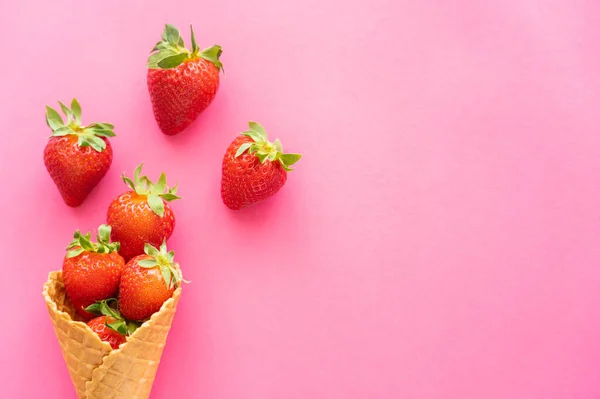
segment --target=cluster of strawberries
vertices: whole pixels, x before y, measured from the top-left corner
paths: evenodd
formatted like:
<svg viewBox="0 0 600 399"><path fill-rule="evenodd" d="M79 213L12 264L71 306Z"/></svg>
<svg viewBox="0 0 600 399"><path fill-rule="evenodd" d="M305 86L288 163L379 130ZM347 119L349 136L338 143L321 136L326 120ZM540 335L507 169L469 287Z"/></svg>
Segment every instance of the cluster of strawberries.
<svg viewBox="0 0 600 399"><path fill-rule="evenodd" d="M96 243L92 241L89 233L84 235L77 231L67 251L63 266L63 277L66 293L76 311L101 338L116 348L142 323L157 312L183 280L179 266L174 260L174 253L167 251L166 242L174 231L175 219L168 202L177 199L176 187L168 188L164 172L155 183L141 173L142 164L136 170L132 179L122 176L130 190L118 196L109 206L106 224L99 226ZM166 25L162 38L154 47L148 60L147 82L156 121L163 134L174 135L186 129L213 100L219 88L219 74L223 67L219 58L223 50L217 45L200 51L191 29L191 50L186 48L178 30L171 25ZM44 163L66 204L73 207L81 205L111 167L113 153L109 138L115 136L113 124L107 123L82 124L80 104L74 98L69 107L59 102L67 121L53 108L47 107L46 120L53 133L44 151ZM271 197L282 188L293 165L300 159L301 154L284 154L280 141L269 142L265 129L258 123L249 122L249 129L233 140L223 157L221 193L224 204L231 209L238 210Z"/></svg>
<svg viewBox="0 0 600 399"><path fill-rule="evenodd" d="M119 196L108 206L107 223L99 226L96 242L91 241L90 232L85 235L76 230L73 240L68 247L62 270L65 291L75 310L101 338L116 349L143 322L159 310L164 302L171 297L176 287L184 280L179 265L174 261L174 251L167 251L166 240L172 235L175 225L174 213L167 202L179 198L176 194L176 188L169 188L166 184L166 177L163 172L155 185L147 176L141 176L142 164L135 171L133 180L123 175L123 179L130 189Z"/></svg>
<svg viewBox="0 0 600 399"><path fill-rule="evenodd" d="M148 61L147 83L155 118L161 131L167 135L175 135L187 128L214 99L219 87L219 73L223 67L219 58L222 53L221 47L216 45L204 50L199 49L192 29L191 33L192 49L186 48L178 30L173 25L166 25L162 38L154 47ZM47 107L46 120L53 133L45 149L44 160L47 168L67 205L74 207L81 205L88 195L104 176L111 165L113 153L108 138L115 136L112 123L94 123L84 126L81 121L81 107L77 101L73 100L70 108L60 102L61 109L67 118L66 124L56 110ZM231 209L238 210L271 197L281 189L287 180L287 172L301 158L300 154L284 153L280 140L269 141L265 130L259 123L249 122L249 129L233 140L223 157L222 170L221 196L225 205Z"/></svg>

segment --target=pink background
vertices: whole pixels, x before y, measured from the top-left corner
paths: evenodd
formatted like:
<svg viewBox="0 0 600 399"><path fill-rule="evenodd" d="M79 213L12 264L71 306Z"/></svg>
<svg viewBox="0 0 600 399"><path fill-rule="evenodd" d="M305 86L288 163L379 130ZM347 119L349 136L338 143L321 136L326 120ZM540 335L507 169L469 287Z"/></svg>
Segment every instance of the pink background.
<svg viewBox="0 0 600 399"><path fill-rule="evenodd" d="M188 280L154 387L153 398L286 399L329 398L494 399L600 398L600 40L600 7L597 1L445 1L347 0L174 2L156 1L3 1L0 17L2 43L0 116L2 124L1 169L3 327L0 331L2 398L75 398L41 295L47 272L58 268L74 229L94 229L103 222L109 201L125 189L118 176L143 161L151 177L164 170L172 183L178 180L184 199L173 204L178 223L171 242ZM174 138L162 135L154 122L145 82L145 60L166 22L178 25L188 37L187 25L193 22L201 47L221 43L226 74L215 102L189 130ZM64 205L43 166L42 153L49 131L44 122L44 106L75 97L82 102L84 121L106 121L116 124L115 158L110 172L82 207L73 210ZM225 209L219 194L221 159L226 147L250 119L259 121L290 150L305 154L276 199L237 214Z"/></svg>

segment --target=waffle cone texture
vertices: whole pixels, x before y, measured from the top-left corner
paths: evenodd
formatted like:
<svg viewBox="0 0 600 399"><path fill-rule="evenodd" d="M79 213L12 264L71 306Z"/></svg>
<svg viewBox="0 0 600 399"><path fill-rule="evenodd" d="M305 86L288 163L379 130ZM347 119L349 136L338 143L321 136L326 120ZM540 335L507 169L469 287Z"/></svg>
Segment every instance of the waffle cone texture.
<svg viewBox="0 0 600 399"><path fill-rule="evenodd" d="M48 279L43 288L43 295L71 378L80 399L145 399L149 397L155 376L181 293L181 287L177 288L174 293L151 318L135 331L119 349L113 350L108 342L103 342L77 315L66 295L61 271L54 271L49 274Z"/></svg>

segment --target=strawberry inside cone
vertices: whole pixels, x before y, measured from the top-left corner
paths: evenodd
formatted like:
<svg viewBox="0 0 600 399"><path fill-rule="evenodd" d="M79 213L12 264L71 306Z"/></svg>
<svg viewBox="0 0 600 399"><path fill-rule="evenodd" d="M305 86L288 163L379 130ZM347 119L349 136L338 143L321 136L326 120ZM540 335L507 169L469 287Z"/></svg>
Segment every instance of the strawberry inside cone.
<svg viewBox="0 0 600 399"><path fill-rule="evenodd" d="M109 303L117 303L116 299L113 298L97 302L84 309L88 312L102 315L91 320L86 324L99 336L101 340L109 343L113 349L117 349L122 343L126 342L128 336L134 333L138 326L136 323L126 321L121 315L118 309L111 307Z"/></svg>
<svg viewBox="0 0 600 399"><path fill-rule="evenodd" d="M137 256L130 260L124 269L119 288L119 300L120 312L128 319L142 322L147 319L154 313L159 311L164 302L172 296L174 291L182 281L186 282L183 278L178 264L174 260L174 251L168 251L164 241L159 250L150 244L145 244L145 254Z"/></svg>
<svg viewBox="0 0 600 399"><path fill-rule="evenodd" d="M90 319L95 316L84 309L95 302L115 297L117 293L122 272L125 266L125 260L118 254L119 243L110 241L111 227L107 225L101 225L98 229L97 242L91 242L90 233L84 235L76 230L73 240L67 248L67 253L63 263L63 278L66 293L78 314L86 320Z"/></svg>

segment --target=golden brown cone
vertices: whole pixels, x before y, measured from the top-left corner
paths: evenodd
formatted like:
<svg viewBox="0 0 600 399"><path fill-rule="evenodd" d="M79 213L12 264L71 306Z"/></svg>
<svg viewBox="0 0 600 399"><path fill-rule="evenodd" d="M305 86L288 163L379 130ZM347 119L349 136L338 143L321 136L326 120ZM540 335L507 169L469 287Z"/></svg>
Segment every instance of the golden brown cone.
<svg viewBox="0 0 600 399"><path fill-rule="evenodd" d="M48 281L44 284L43 293L56 334L73 383L79 399L145 399L149 397L153 382L181 293L181 287L177 288L172 297L165 302L162 307L116 350L112 350L110 344L104 342L83 322L76 316L72 305L66 296L61 271L56 271L49 274Z"/></svg>

